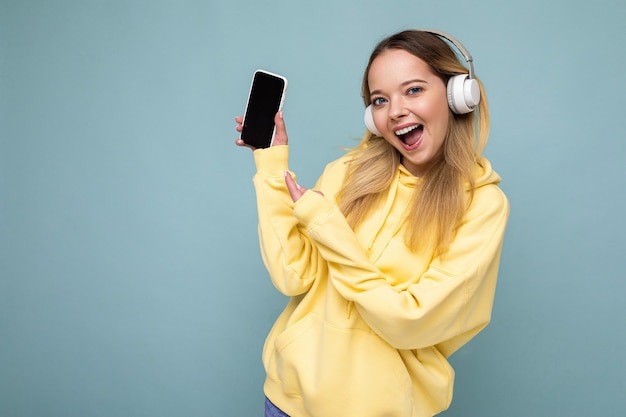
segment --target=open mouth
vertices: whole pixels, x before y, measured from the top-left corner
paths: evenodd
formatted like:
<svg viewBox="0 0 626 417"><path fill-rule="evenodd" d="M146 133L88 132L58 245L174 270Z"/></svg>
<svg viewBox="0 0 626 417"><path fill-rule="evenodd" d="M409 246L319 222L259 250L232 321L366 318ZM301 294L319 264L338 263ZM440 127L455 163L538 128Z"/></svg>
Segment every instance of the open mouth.
<svg viewBox="0 0 626 417"><path fill-rule="evenodd" d="M400 139L406 149L414 149L420 145L423 135L424 129L422 124L415 124L395 131L396 136Z"/></svg>

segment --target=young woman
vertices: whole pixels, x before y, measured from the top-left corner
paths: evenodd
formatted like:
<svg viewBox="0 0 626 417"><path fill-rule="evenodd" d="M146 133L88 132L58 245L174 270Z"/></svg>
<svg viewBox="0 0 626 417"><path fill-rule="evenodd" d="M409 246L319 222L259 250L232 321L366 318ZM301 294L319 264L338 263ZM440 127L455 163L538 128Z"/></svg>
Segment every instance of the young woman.
<svg viewBox="0 0 626 417"><path fill-rule="evenodd" d="M381 41L372 54L363 78L363 92L370 127L359 146L328 165L312 191L297 184L288 169L288 140L282 113L276 114L276 135L271 148L253 150L257 171L254 180L258 205L260 242L263 259L276 288L291 299L268 335L262 354L267 375L264 389L267 399L266 416L315 417L426 417L446 409L451 403L454 373L446 358L475 336L490 320L503 237L510 207L498 185L500 178L481 154L487 139L489 122L487 102L481 83L472 75L459 78L473 84L465 87L466 103L457 104L447 81L468 72L444 38L463 48L452 37L425 31L404 31ZM241 117L237 118L237 132L241 132Z"/></svg>

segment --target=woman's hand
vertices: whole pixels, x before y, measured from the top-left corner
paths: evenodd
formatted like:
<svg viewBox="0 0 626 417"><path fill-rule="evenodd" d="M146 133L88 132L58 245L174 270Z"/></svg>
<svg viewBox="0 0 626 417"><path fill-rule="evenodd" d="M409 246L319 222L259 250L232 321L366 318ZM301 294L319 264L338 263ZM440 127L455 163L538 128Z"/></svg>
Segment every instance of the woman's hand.
<svg viewBox="0 0 626 417"><path fill-rule="evenodd" d="M282 111L279 111L275 116L274 120L275 126L275 135L271 146L279 146L288 144L288 137ZM285 181L291 197L295 203L307 190L307 188L303 187L296 183L296 182L288 171L285 171ZM235 118L237 124L236 129L237 132L241 133L242 129L243 117L240 116ZM239 137L235 142L237 146L246 147L255 150L256 148L245 143ZM323 195L320 191L312 190L319 194Z"/></svg>
<svg viewBox="0 0 626 417"><path fill-rule="evenodd" d="M284 121L283 116L283 112L279 110L276 114L274 118L275 128L275 133L273 141L271 146L288 145L288 138ZM243 122L243 118L244 117L240 116L235 118L237 124L236 129L237 132L241 133L243 128L242 124ZM255 150L256 148L243 142L242 138L237 138L235 142L237 146L246 147Z"/></svg>
<svg viewBox="0 0 626 417"><path fill-rule="evenodd" d="M291 197L294 202L298 201L307 190L308 189L300 185L296 182L288 171L285 171L284 176L285 174L285 181ZM323 196L323 192L316 190L311 190L313 191Z"/></svg>

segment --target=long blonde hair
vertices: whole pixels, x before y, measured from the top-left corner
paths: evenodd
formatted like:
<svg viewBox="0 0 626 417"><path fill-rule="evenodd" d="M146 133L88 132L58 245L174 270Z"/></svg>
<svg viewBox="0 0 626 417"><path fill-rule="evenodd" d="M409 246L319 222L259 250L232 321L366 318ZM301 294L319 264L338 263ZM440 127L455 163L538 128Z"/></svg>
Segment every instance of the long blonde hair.
<svg viewBox="0 0 626 417"><path fill-rule="evenodd" d="M439 159L435 161L423 175L423 186L416 189L407 218L405 237L406 243L413 251L428 250L435 256L446 252L473 196L476 171L478 159L487 141L489 130L489 116L487 99L482 83L477 78L482 99L476 109L471 113L459 115L449 112L448 130ZM339 206L353 229L364 219L372 208L386 193L401 162L400 153L383 138L367 132L357 147L352 150L346 179L338 195ZM362 94L366 106L371 104L368 76L372 62L383 52L392 49L404 50L425 61L434 73L446 83L451 76L468 72L445 41L438 36L426 31L411 30L401 32L386 38L377 45L371 55L363 77Z"/></svg>

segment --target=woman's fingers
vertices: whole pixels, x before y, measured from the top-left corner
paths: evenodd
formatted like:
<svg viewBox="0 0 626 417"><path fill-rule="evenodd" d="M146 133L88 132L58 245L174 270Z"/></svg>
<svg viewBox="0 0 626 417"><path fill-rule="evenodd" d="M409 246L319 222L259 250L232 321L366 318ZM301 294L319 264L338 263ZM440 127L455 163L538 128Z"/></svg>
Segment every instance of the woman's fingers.
<svg viewBox="0 0 626 417"><path fill-rule="evenodd" d="M276 114L274 119L275 127L274 139L271 146L287 145L288 139L286 128L283 117L283 112L279 110ZM243 116L239 116L235 117L236 127L236 132L241 133L243 129ZM235 142L237 146L247 147L254 150L255 148L245 143L241 138L237 138Z"/></svg>
<svg viewBox="0 0 626 417"><path fill-rule="evenodd" d="M294 202L298 201L299 199L308 189L298 184L294 179L289 171L285 171L284 175L286 184L291 197ZM321 191L315 190L311 190L314 192L324 197L324 195Z"/></svg>
<svg viewBox="0 0 626 417"><path fill-rule="evenodd" d="M275 134L272 146L287 145L288 143L288 138L285 124L282 111L280 111L274 116L275 130Z"/></svg>
<svg viewBox="0 0 626 417"><path fill-rule="evenodd" d="M242 122L243 124L243 117L241 116L237 116L239 117L235 117L235 122L237 123L236 130L239 133L241 133L243 129ZM247 144L246 144L240 137L235 140L235 143L237 146L250 148L250 149L254 150L255 148Z"/></svg>
<svg viewBox="0 0 626 417"><path fill-rule="evenodd" d="M305 188L298 185L289 172L285 171L284 175L287 188L293 201L295 202L303 195L306 190Z"/></svg>

